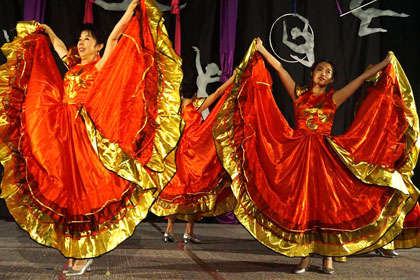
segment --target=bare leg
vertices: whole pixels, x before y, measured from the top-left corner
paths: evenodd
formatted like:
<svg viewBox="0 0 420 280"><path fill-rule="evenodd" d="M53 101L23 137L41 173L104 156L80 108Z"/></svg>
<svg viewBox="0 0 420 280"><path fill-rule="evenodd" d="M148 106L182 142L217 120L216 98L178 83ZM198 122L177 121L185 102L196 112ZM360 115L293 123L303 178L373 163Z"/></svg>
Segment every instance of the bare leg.
<svg viewBox="0 0 420 280"><path fill-rule="evenodd" d="M168 216L168 221L166 230L164 234L164 242L175 242L176 240L173 234L173 228L176 218L175 214Z"/></svg>
<svg viewBox="0 0 420 280"><path fill-rule="evenodd" d="M202 242L201 240L194 236L193 232L194 224L197 219L197 215L195 214L193 215L189 215L185 231L183 238L185 243L191 242L197 244Z"/></svg>
<svg viewBox="0 0 420 280"><path fill-rule="evenodd" d="M168 221L167 225L166 232L167 233L173 234L173 228L175 221L176 217L175 219L175 214L168 216Z"/></svg>
<svg viewBox="0 0 420 280"><path fill-rule="evenodd" d="M82 269L85 264L86 266L86 264L88 260L86 259L82 259L84 260L73 260L73 267L72 265L73 270L80 270Z"/></svg>
<svg viewBox="0 0 420 280"><path fill-rule="evenodd" d="M324 273L328 274L332 274L334 273L333 262L332 257L323 257L323 263L321 271Z"/></svg>
<svg viewBox="0 0 420 280"><path fill-rule="evenodd" d="M67 264L68 264L66 268L63 271L63 273L67 273L68 271L72 270L72 268L74 264L74 262L75 260L71 258L68 258L67 261L66 265Z"/></svg>
<svg viewBox="0 0 420 280"><path fill-rule="evenodd" d="M306 256L306 257L301 258L301 262L293 269L293 273L297 274L304 273L307 269L309 267L310 261L310 256Z"/></svg>
<svg viewBox="0 0 420 280"><path fill-rule="evenodd" d="M194 224L196 220L197 215L195 214L193 215L189 215L188 218L187 224L186 226L185 233L189 235L193 235L193 230Z"/></svg>
<svg viewBox="0 0 420 280"><path fill-rule="evenodd" d="M332 257L324 257L323 260L323 266L329 268L333 269L333 264Z"/></svg>
<svg viewBox="0 0 420 280"><path fill-rule="evenodd" d="M82 260L73 260L73 264L72 269L68 270L65 274L67 277L81 275L88 271L90 271L90 267L93 261L93 259L84 259Z"/></svg>

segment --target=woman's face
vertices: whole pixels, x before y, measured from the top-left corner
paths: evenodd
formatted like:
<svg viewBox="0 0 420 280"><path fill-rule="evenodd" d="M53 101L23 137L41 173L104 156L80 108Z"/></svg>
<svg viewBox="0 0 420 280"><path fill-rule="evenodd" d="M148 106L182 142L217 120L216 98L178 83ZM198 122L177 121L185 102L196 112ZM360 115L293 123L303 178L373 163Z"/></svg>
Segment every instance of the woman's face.
<svg viewBox="0 0 420 280"><path fill-rule="evenodd" d="M85 30L81 32L78 42L77 46L79 54L82 57L89 57L93 56L96 57L103 46L102 44L97 44L97 40L91 35L90 31L86 30Z"/></svg>
<svg viewBox="0 0 420 280"><path fill-rule="evenodd" d="M333 70L334 72L332 65L327 62L321 62L316 65L316 66L311 74L313 83L322 86L326 86L330 84L334 81L333 74Z"/></svg>

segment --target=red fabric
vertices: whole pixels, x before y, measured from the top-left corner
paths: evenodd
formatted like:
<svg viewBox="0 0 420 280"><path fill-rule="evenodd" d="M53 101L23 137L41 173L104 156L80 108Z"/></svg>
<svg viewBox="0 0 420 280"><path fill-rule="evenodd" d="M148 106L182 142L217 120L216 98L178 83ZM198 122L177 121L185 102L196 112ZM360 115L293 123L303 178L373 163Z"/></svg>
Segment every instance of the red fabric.
<svg viewBox="0 0 420 280"><path fill-rule="evenodd" d="M394 241L394 245L396 249L402 248L407 249L415 247L420 247L420 203L418 202L415 206L409 213L406 217L404 221L403 229L401 233Z"/></svg>
<svg viewBox="0 0 420 280"><path fill-rule="evenodd" d="M124 151L144 164L148 162L153 152L153 142L156 128L157 106L158 99L155 94L159 93L158 83L158 75L163 73L158 70L157 60L154 56L155 50L154 43L151 33L145 28L149 25L147 16L141 17L146 11L137 14L138 20L133 19L121 38L117 46L101 70L85 102L85 106L97 129L106 138L113 142L118 143ZM141 33L142 37L137 36ZM146 8L142 5L142 9Z"/></svg>
<svg viewBox="0 0 420 280"><path fill-rule="evenodd" d="M417 228L420 232L420 205L419 201L416 205L410 212L406 217L406 218L404 221L404 228ZM420 246L420 244L417 244L417 246Z"/></svg>
<svg viewBox="0 0 420 280"><path fill-rule="evenodd" d="M405 106L400 95L396 74L391 64L384 70L385 75L380 79L376 85L368 88L368 92L360 107L350 128L342 135L334 137L334 141L349 152L350 152L356 161L360 161L383 165L397 170L405 161L407 157L405 153L406 146L405 139L405 135L408 125L405 115Z"/></svg>
<svg viewBox="0 0 420 280"><path fill-rule="evenodd" d="M103 166L95 152L87 136L84 122L78 114L79 107L85 96L97 73L95 66L96 61L86 65L77 65L69 70L65 78L65 91L61 78L50 51L45 36L36 34L28 37L28 43L34 44L25 51L25 60L33 62L26 94L23 105L17 102L10 103L8 114L20 128L14 127L10 131L19 131L22 137L14 137L15 147L19 146L22 156L16 168L20 171L20 175L27 180L22 182L21 197L27 196L31 197L33 202L38 204L39 208L43 213L47 213L61 227L62 233L71 234L77 232L90 230L95 233L96 227L121 212L122 207L131 195L134 185L109 171ZM77 94L74 98L69 98L67 94L74 83L69 82L69 76L79 72L78 79L86 81L85 87L73 88ZM95 221L95 223L71 223L71 221L88 221ZM86 216L89 212L96 214Z"/></svg>
<svg viewBox="0 0 420 280"><path fill-rule="evenodd" d="M180 17L179 0L172 0L171 4L172 10L171 9L171 14L173 14L176 16L175 35L175 50L178 55L181 55L181 28Z"/></svg>
<svg viewBox="0 0 420 280"><path fill-rule="evenodd" d="M40 211L32 214L39 218L45 213L57 224L57 230L66 235L77 237L80 232L87 231L94 235L101 224L116 222L115 217L124 214L135 185L123 179L103 166L89 140L84 122L78 111L84 103L90 109L93 101L104 100L99 109L113 114L108 119L110 126L114 117L122 127L127 127L127 133L138 130L144 124L140 120L144 119L144 103L132 97L130 105L140 111L134 116L138 118L134 123L127 115L132 111L115 110L115 103L121 100L128 90L132 94L139 94L128 86L131 82L136 83L143 75L145 65L143 57L134 55L136 47L126 42L120 44L110 60L111 65L116 61L115 57L121 55L127 60L124 67L118 66L116 71L106 63L100 74L95 67L96 61L84 65L76 64L67 72L63 83L50 50L46 36L34 33L23 40L24 52L19 61L16 83L9 96L10 100L6 108L11 127L2 140L8 144L17 161L14 172L16 184L20 189L20 196L30 198ZM128 31L139 41L139 35L144 37L146 46L153 50L153 41L147 41L150 35L147 23L140 31L137 19L133 18L129 24ZM106 94L114 94L111 101L100 89L109 87L116 81L115 75L126 82ZM145 95L152 95L148 88L156 90L156 86L145 85ZM150 102L148 110L155 113L157 105ZM154 78L147 76L145 84L154 84L150 80ZM97 82L102 84L99 90L93 85ZM146 128L150 138L155 134ZM20 87L27 84L26 92ZM22 200L23 205L29 202ZM130 52L133 56L128 60ZM128 110L135 110L127 106ZM152 98L147 96L146 101ZM141 159L148 158L149 154ZM121 135L121 130L116 131Z"/></svg>
<svg viewBox="0 0 420 280"><path fill-rule="evenodd" d="M276 105L270 89L271 80L260 54L255 54L240 83L241 92L234 115L235 119L235 148L239 158L244 158L242 162L246 179L246 189L258 209L265 217L284 230L299 231L323 231L323 228L340 230L354 230L373 223L377 218L395 191L390 188L368 185L361 182L346 168L326 141L325 137L329 136L335 109L331 92L320 96L313 95L311 91L304 93L295 102L296 130L291 129ZM354 121L352 132L336 138L345 149L354 135L364 134L369 142L377 142L378 149L372 149L359 152L364 160L375 158L393 167L404 151L397 147L403 146L403 129L399 128L389 133L396 125L404 126L399 110L389 98L379 96L380 89L370 94L375 96L365 99L366 107L373 108ZM392 86L387 75L382 82L387 91ZM377 121L368 122L373 128L366 132L366 122L373 119ZM389 141L376 141L382 135L387 135ZM398 119L397 125L391 122ZM388 66L387 73L392 70Z"/></svg>
<svg viewBox="0 0 420 280"><path fill-rule="evenodd" d="M207 195L217 187L219 182L225 176L226 172L217 156L212 133L212 129L219 110L227 96L226 92L213 109L204 122L202 122L202 117L200 112L190 103L183 109L182 116L185 121L184 131L177 150L176 156L177 172L168 185L163 190L160 194L161 199L172 202L174 207L178 205L188 206L192 207L197 204L199 199ZM225 198L232 194L231 188L223 188L217 195L217 203L222 203Z"/></svg>
<svg viewBox="0 0 420 280"><path fill-rule="evenodd" d="M85 12L84 16L83 23L92 23L94 22L93 15L93 9L92 5L94 2L94 0L86 0L85 5Z"/></svg>

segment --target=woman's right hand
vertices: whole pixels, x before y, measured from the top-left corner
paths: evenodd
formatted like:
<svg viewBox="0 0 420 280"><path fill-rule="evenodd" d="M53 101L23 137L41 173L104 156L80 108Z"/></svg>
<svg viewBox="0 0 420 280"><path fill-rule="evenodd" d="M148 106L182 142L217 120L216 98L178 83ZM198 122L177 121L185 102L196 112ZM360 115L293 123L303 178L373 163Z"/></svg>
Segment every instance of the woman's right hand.
<svg viewBox="0 0 420 280"><path fill-rule="evenodd" d="M48 30L51 29L48 25L44 24L40 24L40 25L44 30L45 33L48 33Z"/></svg>
<svg viewBox="0 0 420 280"><path fill-rule="evenodd" d="M127 11L134 12L135 9L139 3L139 0L132 0L127 9Z"/></svg>
<svg viewBox="0 0 420 280"><path fill-rule="evenodd" d="M262 51L260 50L264 49L263 43L261 39L258 37L256 40L256 48L258 51Z"/></svg>
<svg viewBox="0 0 420 280"><path fill-rule="evenodd" d="M385 67L391 62L392 56L392 52L388 52L388 53L383 61L382 60L379 64L382 66L381 69Z"/></svg>

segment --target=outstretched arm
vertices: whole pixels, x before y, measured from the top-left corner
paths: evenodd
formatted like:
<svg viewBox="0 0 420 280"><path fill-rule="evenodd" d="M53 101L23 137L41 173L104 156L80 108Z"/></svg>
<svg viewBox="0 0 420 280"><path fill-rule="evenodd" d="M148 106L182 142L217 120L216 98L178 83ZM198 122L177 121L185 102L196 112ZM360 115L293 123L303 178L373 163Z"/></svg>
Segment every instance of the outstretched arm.
<svg viewBox="0 0 420 280"><path fill-rule="evenodd" d="M232 76L223 84L212 94L208 96L198 111L201 113L203 111L209 107L219 96L225 92L228 87L232 84L236 75L236 70L235 70Z"/></svg>
<svg viewBox="0 0 420 280"><path fill-rule="evenodd" d="M391 60L392 55L389 52L383 61L382 61L378 64L365 71L365 72L352 81L344 87L333 94L333 98L337 107L338 107L348 99L364 82L367 79L385 67Z"/></svg>
<svg viewBox="0 0 420 280"><path fill-rule="evenodd" d="M256 47L257 49L263 56L267 61L277 72L287 92L294 102L296 99L295 91L295 87L296 83L295 82L290 75L283 67L281 63L272 55L267 51L263 45L262 41L258 37Z"/></svg>
<svg viewBox="0 0 420 280"><path fill-rule="evenodd" d="M62 40L58 37L57 36L49 26L45 24L41 24L41 25L45 32L48 36L52 44L54 49L59 56L61 58L62 58L66 55L68 51L66 46Z"/></svg>
<svg viewBox="0 0 420 280"><path fill-rule="evenodd" d="M217 77L210 78L208 81L208 83L211 83L220 81L220 77L217 76Z"/></svg>
<svg viewBox="0 0 420 280"><path fill-rule="evenodd" d="M203 71L201 66L200 55L200 51L197 47L193 46L193 50L197 53L196 55L196 59L195 64L196 62L196 68L199 75L202 75L203 73Z"/></svg>
<svg viewBox="0 0 420 280"><path fill-rule="evenodd" d="M96 69L100 70L112 52L115 48L118 42L119 37L126 28L128 23L132 17L135 9L138 4L139 4L139 0L133 0L129 5L126 11L122 17L119 21L115 26L108 38L104 54L100 61L96 64Z"/></svg>

